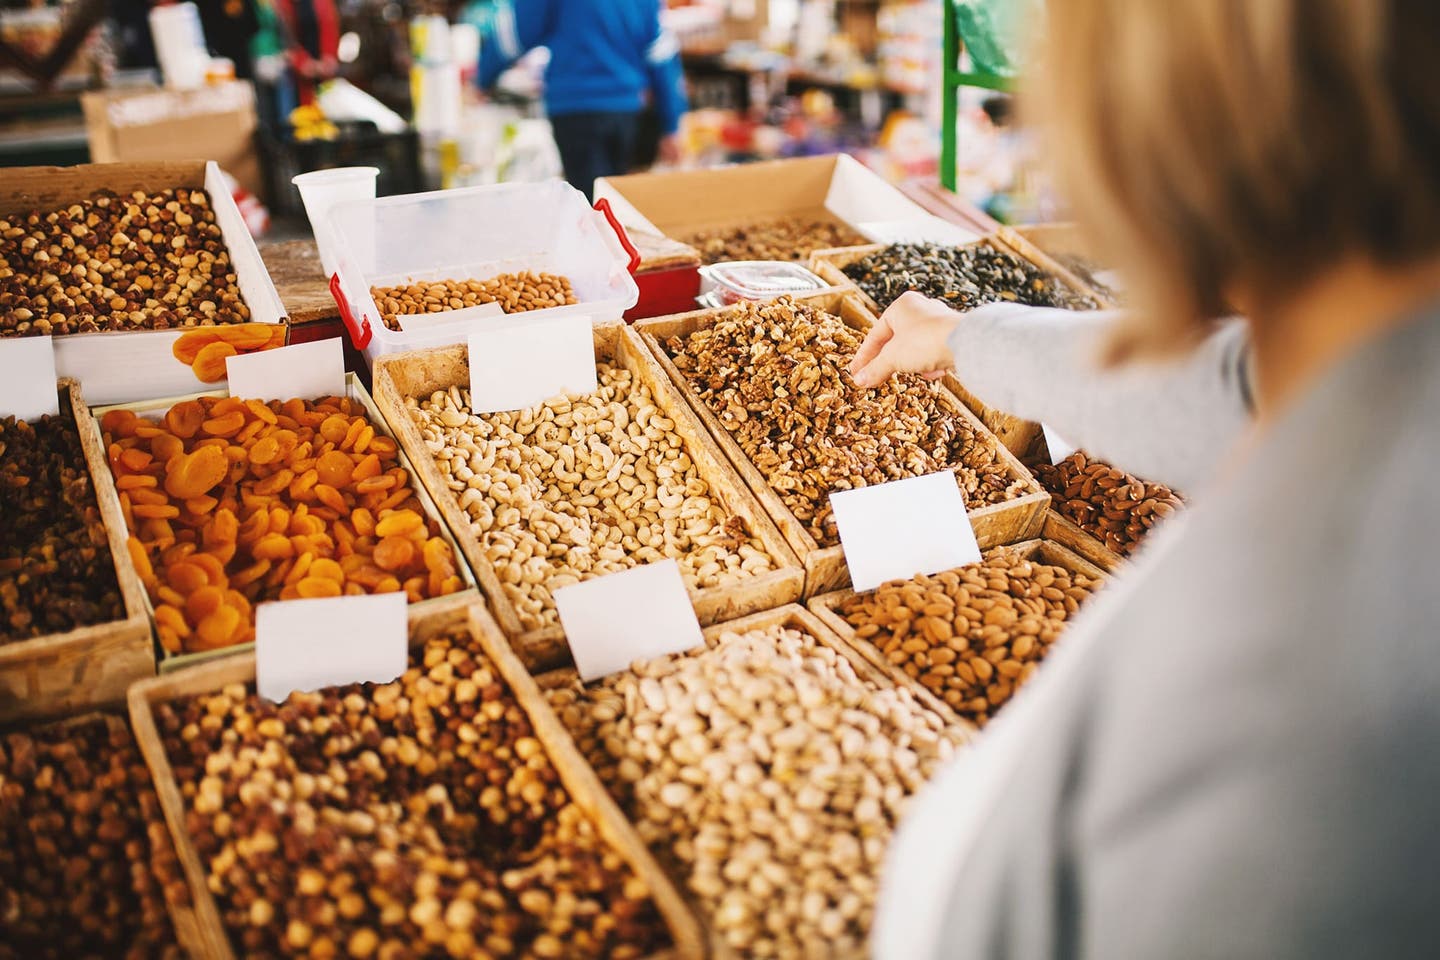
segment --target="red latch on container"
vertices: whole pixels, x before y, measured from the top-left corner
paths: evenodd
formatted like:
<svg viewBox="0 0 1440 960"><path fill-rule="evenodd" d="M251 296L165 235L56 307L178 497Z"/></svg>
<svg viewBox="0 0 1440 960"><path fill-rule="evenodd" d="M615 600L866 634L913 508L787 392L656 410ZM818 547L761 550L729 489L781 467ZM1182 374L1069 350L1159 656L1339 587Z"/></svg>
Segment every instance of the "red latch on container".
<svg viewBox="0 0 1440 960"><path fill-rule="evenodd" d="M604 216L611 227L615 232L623 248L631 256L627 271L633 275L639 268L642 258L636 247L630 241L626 232L615 215L607 198L601 198L595 202L594 208Z"/></svg>
<svg viewBox="0 0 1440 960"><path fill-rule="evenodd" d="M357 324L347 299L343 294L338 273L330 278L329 290L335 302L341 319L350 334L354 346L360 350L364 350L370 342L373 335L370 321L367 317Z"/></svg>

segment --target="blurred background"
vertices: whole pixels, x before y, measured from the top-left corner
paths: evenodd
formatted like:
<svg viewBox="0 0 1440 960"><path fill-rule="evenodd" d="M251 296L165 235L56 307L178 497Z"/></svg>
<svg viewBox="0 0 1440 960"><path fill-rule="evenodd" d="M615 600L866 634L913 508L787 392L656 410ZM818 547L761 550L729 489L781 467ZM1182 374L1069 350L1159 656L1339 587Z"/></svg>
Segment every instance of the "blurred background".
<svg viewBox="0 0 1440 960"><path fill-rule="evenodd" d="M308 231L293 175L334 166L378 166L380 195L559 176L562 166L545 110L546 48L530 50L485 89L476 82L482 44L506 12L493 0L202 0L176 4L128 0L0 0L0 166L212 157L236 179L237 197L256 235ZM1020 41L1009 24L1022 23L1033 0L663 0L662 24L677 41L689 106L665 165L687 168L845 152L891 182L949 197L1004 222L1032 223L1057 217L1024 134L1014 127L1008 94ZM643 118L632 161L635 171L655 167L662 133L653 109Z"/></svg>

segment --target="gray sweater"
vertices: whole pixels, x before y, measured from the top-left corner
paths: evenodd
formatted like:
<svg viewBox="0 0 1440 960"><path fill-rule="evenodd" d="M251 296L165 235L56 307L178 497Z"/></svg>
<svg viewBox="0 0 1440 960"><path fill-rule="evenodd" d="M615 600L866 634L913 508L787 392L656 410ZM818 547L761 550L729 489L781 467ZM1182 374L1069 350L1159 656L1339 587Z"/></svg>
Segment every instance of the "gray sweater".
<svg viewBox="0 0 1440 960"><path fill-rule="evenodd" d="M1439 306L1342 363L1301 399L1084 612L1032 683L1022 689L974 748L948 767L915 802L892 847L874 934L875 955L886 960L946 958L1383 958L1440 956L1440 522L1434 486L1440 467L1440 310Z"/></svg>

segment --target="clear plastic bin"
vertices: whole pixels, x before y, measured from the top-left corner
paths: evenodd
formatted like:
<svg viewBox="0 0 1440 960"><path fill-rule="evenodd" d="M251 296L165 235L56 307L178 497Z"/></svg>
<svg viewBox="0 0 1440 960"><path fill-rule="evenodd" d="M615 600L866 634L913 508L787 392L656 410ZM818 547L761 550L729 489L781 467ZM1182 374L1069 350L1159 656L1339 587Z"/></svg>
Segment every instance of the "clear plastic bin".
<svg viewBox="0 0 1440 960"><path fill-rule="evenodd" d="M733 261L698 268L701 278L701 294L698 300L702 306L715 307L726 306L743 300L766 301L785 295L801 295L825 289L829 284L801 265L785 261Z"/></svg>
<svg viewBox="0 0 1440 960"><path fill-rule="evenodd" d="M338 255L338 268L329 285L352 341L370 363L385 354L463 343L471 332L497 322L492 308L473 307L429 315L423 329L396 332L386 327L369 289L417 281L487 279L510 272L535 271L567 276L580 303L514 315L518 319L584 314L597 323L618 321L638 302L639 292L632 274L640 259L604 201L592 209L579 191L560 180L537 183L504 184L337 203L328 216Z"/></svg>

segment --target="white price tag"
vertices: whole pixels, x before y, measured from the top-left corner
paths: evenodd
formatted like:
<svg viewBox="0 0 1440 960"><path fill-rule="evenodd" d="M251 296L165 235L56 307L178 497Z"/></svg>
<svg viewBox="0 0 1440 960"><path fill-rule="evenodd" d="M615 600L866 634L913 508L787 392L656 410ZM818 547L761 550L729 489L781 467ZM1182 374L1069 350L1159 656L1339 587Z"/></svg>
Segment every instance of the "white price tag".
<svg viewBox="0 0 1440 960"><path fill-rule="evenodd" d="M19 420L33 420L45 415L59 414L56 367L52 338L48 336L0 338L0 416L14 416Z"/></svg>
<svg viewBox="0 0 1440 960"><path fill-rule="evenodd" d="M677 564L671 559L557 589L553 594L566 637L582 681L590 681L627 668L637 660L647 660L704 646L704 638Z"/></svg>
<svg viewBox="0 0 1440 960"><path fill-rule="evenodd" d="M258 694L274 702L283 701L292 691L311 691L332 686L363 682L388 683L403 674L408 662L407 597L402 591L375 595L293 600L265 603L256 608L256 678Z"/></svg>
<svg viewBox="0 0 1440 960"><path fill-rule="evenodd" d="M472 411L478 414L523 409L563 394L584 395L595 392L598 387L595 363L593 326L589 316L565 316L527 321L522 315L515 323L495 326L471 334L468 341Z"/></svg>
<svg viewBox="0 0 1440 960"><path fill-rule="evenodd" d="M1042 429L1050 456L1052 465L1059 463L1075 453L1078 448L1069 443L1055 432L1047 424L1041 423Z"/></svg>
<svg viewBox="0 0 1440 960"><path fill-rule="evenodd" d="M327 396L345 396L346 390L343 349L340 338L330 338L322 340L229 357L226 361L229 391L231 396L262 401L317 398Z"/></svg>
<svg viewBox="0 0 1440 960"><path fill-rule="evenodd" d="M830 500L855 591L869 591L890 580L905 579L918 574L932 574L979 561L981 556L956 477L949 471L846 491L832 492Z"/></svg>

